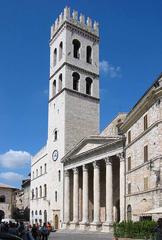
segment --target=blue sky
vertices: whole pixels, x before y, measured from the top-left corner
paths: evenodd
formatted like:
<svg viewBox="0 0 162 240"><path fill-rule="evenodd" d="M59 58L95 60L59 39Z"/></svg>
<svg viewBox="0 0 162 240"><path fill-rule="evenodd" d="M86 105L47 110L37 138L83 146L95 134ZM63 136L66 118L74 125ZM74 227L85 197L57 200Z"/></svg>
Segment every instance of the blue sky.
<svg viewBox="0 0 162 240"><path fill-rule="evenodd" d="M32 155L46 143L47 135L47 119L49 67L49 43L50 27L60 13L67 4L72 8L100 22L100 93L101 101L100 128L102 129L116 116L118 112L128 112L154 80L162 71L162 0L135 1L125 0L71 0L67 1L63 0L1 0L0 3L0 182L16 186L20 186L20 180L29 173L30 159L30 155Z"/></svg>

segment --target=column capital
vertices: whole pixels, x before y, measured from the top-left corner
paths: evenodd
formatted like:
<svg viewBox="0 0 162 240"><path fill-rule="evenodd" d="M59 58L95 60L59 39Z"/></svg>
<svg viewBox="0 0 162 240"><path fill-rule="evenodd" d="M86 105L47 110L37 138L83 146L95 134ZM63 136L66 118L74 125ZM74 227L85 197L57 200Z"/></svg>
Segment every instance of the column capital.
<svg viewBox="0 0 162 240"><path fill-rule="evenodd" d="M79 171L77 167L75 167L74 169L73 167L73 172L74 174L78 174Z"/></svg>
<svg viewBox="0 0 162 240"><path fill-rule="evenodd" d="M94 161L93 164L94 169L98 169L99 167L98 161Z"/></svg>
<svg viewBox="0 0 162 240"><path fill-rule="evenodd" d="M69 177L69 170L64 170L65 177Z"/></svg>
<svg viewBox="0 0 162 240"><path fill-rule="evenodd" d="M116 155L120 160L120 162L124 161L125 160L124 156L124 152L122 152Z"/></svg>
<svg viewBox="0 0 162 240"><path fill-rule="evenodd" d="M83 172L87 172L88 170L88 166L89 165L85 164L82 166Z"/></svg>
<svg viewBox="0 0 162 240"><path fill-rule="evenodd" d="M106 165L112 165L112 163L109 156L107 157L105 157L105 160L104 158Z"/></svg>

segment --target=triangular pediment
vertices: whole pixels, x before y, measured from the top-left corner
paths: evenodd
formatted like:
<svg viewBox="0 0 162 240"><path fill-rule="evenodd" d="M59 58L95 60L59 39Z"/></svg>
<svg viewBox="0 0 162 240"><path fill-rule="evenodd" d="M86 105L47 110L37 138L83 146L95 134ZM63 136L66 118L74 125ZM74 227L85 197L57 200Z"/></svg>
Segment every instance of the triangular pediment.
<svg viewBox="0 0 162 240"><path fill-rule="evenodd" d="M100 147L102 147L102 145L108 144L113 142L119 139L119 137L113 137L95 136L92 136L85 138L80 141L76 146L63 157L62 162L66 161L66 159L73 158L73 157L81 155L90 151L92 151Z"/></svg>

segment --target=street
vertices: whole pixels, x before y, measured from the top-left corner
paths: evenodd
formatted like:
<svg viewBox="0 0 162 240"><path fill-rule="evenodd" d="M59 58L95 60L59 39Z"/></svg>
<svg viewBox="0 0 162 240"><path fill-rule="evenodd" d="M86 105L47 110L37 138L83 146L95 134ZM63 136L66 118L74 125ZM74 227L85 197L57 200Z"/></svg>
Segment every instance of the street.
<svg viewBox="0 0 162 240"><path fill-rule="evenodd" d="M92 240L112 240L112 234L108 233L89 232L87 231L73 231L63 230L59 230L61 231L53 232L51 233L49 239L50 240L54 240L52 239L59 240L89 240L87 239Z"/></svg>

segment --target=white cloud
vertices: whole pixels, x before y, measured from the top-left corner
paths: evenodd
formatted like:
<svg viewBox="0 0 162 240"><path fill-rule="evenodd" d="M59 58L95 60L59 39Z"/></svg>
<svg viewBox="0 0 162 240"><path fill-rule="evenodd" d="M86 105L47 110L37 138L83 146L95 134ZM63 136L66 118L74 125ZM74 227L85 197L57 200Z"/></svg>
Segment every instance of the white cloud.
<svg viewBox="0 0 162 240"><path fill-rule="evenodd" d="M30 153L29 153L25 151L19 151L9 150L9 151L3 154L0 154L0 166L7 168L13 168L24 167L25 165L29 165L30 163L31 157Z"/></svg>
<svg viewBox="0 0 162 240"><path fill-rule="evenodd" d="M10 181L12 184L12 182L21 181L22 180L24 176L20 174L13 172L3 172L5 173L0 173L0 178L5 179L3 180Z"/></svg>
<svg viewBox="0 0 162 240"><path fill-rule="evenodd" d="M121 77L121 68L118 66L116 67L112 65L107 61L106 60L102 60L100 63L100 71L104 73L110 77L111 78Z"/></svg>

